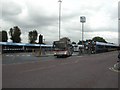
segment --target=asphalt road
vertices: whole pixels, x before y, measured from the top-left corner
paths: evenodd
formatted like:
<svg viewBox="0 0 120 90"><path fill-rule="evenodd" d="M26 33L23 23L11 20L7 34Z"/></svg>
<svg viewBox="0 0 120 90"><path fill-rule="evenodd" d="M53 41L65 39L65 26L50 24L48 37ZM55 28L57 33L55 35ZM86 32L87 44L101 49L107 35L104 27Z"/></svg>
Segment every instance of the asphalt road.
<svg viewBox="0 0 120 90"><path fill-rule="evenodd" d="M118 88L118 72L114 71L110 69L116 63L117 59L117 52L107 52L109 53L105 53L93 55L88 56L88 55L81 56L77 56L77 55L71 57L65 58L56 58L52 56L44 57L35 57L31 55L25 56L19 55L21 56L12 55L14 56L3 56L3 58L2 63L3 61L2 70L2 84L3 88Z"/></svg>

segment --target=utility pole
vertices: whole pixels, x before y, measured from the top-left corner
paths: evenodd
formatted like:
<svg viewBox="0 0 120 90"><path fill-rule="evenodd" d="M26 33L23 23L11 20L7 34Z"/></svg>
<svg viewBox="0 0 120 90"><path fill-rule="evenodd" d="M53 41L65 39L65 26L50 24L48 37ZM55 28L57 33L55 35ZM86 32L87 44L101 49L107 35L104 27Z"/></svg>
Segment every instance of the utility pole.
<svg viewBox="0 0 120 90"><path fill-rule="evenodd" d="M57 1L59 2L59 39L60 41L60 37L61 31L60 33L61 27L61 5L62 1L61 0Z"/></svg>

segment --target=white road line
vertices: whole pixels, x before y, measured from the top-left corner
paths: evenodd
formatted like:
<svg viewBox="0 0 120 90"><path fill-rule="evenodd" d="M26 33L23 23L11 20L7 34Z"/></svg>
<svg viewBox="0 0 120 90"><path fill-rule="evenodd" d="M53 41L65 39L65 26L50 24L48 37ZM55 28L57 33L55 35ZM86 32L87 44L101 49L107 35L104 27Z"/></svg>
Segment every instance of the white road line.
<svg viewBox="0 0 120 90"><path fill-rule="evenodd" d="M5 55L11 57L13 55Z"/></svg>
<svg viewBox="0 0 120 90"><path fill-rule="evenodd" d="M32 56L30 55L25 55L28 56Z"/></svg>
<svg viewBox="0 0 120 90"><path fill-rule="evenodd" d="M120 71L116 70L112 67L108 68L112 71L116 72L120 72Z"/></svg>
<svg viewBox="0 0 120 90"><path fill-rule="evenodd" d="M8 56L10 55L5 55Z"/></svg>
<svg viewBox="0 0 120 90"><path fill-rule="evenodd" d="M21 55L24 56L26 55Z"/></svg>
<svg viewBox="0 0 120 90"><path fill-rule="evenodd" d="M14 56L32 56L30 55L16 55ZM7 57L13 57L14 55L5 55Z"/></svg>
<svg viewBox="0 0 120 90"><path fill-rule="evenodd" d="M3 64L1 65L6 65L4 66L9 65L16 65L27 64L38 63L42 61L33 61L31 62L27 62L21 63L23 62L19 63L15 63L7 64Z"/></svg>

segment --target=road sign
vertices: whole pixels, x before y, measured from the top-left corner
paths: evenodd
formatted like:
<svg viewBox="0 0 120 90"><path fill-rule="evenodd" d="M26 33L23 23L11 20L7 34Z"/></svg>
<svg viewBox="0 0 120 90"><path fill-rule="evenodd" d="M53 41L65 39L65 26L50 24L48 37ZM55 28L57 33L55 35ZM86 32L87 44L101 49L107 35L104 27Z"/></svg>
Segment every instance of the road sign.
<svg viewBox="0 0 120 90"><path fill-rule="evenodd" d="M80 22L85 23L86 22L86 18L87 17L83 16L81 17L80 18Z"/></svg>

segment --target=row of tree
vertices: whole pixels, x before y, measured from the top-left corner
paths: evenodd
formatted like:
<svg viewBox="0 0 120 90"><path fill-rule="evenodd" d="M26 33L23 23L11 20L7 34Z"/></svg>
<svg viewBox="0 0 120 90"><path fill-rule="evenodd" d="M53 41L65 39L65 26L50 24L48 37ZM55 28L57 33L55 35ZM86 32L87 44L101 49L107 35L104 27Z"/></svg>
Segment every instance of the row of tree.
<svg viewBox="0 0 120 90"><path fill-rule="evenodd" d="M20 38L21 34L21 30L18 26L14 26L16 27L10 28L9 32L10 38L11 39L13 43L21 43L21 36ZM35 44L38 36L38 32L35 30L31 31L30 31L28 35L28 36L29 41L28 39L29 43L31 43ZM7 42L8 40L8 36L6 31L4 30L0 32L1 35L2 33L1 37L2 35L2 42ZM96 37L92 38L93 41L104 42L106 43L105 39L104 39L101 37ZM75 44L82 44L82 41L77 42L79 43L73 42L71 43ZM39 43L43 41L41 39L39 42ZM39 38L40 40L40 37L42 38L40 34Z"/></svg>
<svg viewBox="0 0 120 90"><path fill-rule="evenodd" d="M14 26L16 27L10 28L10 29L8 33L9 33L10 37L10 39L11 39L13 43L21 43L21 36L20 38L21 34L21 30L18 26ZM30 31L28 35L29 43L36 43L37 38L38 34L39 33L35 30L31 31ZM7 42L8 40L8 38L7 31L3 30L4 31L0 31L0 35L2 36L2 42Z"/></svg>

